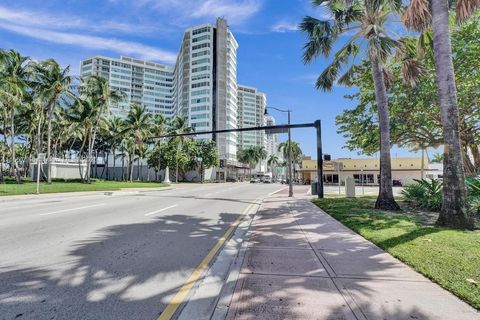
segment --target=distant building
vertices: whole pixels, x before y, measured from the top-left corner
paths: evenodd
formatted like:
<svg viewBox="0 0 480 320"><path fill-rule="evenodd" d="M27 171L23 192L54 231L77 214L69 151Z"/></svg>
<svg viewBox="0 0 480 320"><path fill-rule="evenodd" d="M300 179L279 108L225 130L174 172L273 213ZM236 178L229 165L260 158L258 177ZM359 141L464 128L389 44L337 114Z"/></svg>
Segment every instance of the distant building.
<svg viewBox="0 0 480 320"><path fill-rule="evenodd" d="M340 183L344 185L346 177L353 177L357 184L372 185L378 185L380 178L379 163L379 159L371 158L356 159L345 158L341 158L328 161L324 161L324 183L337 185L340 178ZM392 179L395 185L405 185L413 182L413 179L421 179L422 165L422 157L410 157L408 158L392 158ZM317 161L307 157L302 160L300 171L305 183L309 183L317 179ZM443 168L437 164L429 164L425 158L423 166L425 178L441 178Z"/></svg>
<svg viewBox="0 0 480 320"><path fill-rule="evenodd" d="M267 133L266 136L266 145L267 153L270 155L277 155L280 159L281 157L282 160L283 156L278 150L278 144L279 146L278 138L278 134ZM265 125L268 126L272 126L276 125L276 122L274 117L270 115L266 115L268 116L265 116Z"/></svg>
<svg viewBox="0 0 480 320"><path fill-rule="evenodd" d="M266 104L266 95L263 93L258 91L258 89L253 87L238 85L238 113L237 122L239 128L258 127L264 125L264 115ZM264 131L249 131L245 132L239 132L237 136L237 148L241 149L253 146L262 146L266 147L266 139Z"/></svg>
<svg viewBox="0 0 480 320"><path fill-rule="evenodd" d="M101 76L108 80L110 87L121 92L125 95L125 99L118 103L111 105L112 113L118 116L125 116L129 109L131 103L135 103L145 106L148 111L155 114L163 114L168 117L174 116L173 93L174 67L132 58L122 56L118 59L101 56L94 56L81 61L80 74L82 78L94 75Z"/></svg>

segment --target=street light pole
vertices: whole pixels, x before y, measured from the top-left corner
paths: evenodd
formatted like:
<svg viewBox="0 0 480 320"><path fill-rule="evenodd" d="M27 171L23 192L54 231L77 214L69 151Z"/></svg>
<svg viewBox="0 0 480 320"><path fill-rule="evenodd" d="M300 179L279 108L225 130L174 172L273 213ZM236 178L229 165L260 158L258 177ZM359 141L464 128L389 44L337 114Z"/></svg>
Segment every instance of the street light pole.
<svg viewBox="0 0 480 320"><path fill-rule="evenodd" d="M288 172L287 176L289 181L289 197L293 197L293 180L292 165L292 161L291 134L291 130L289 126L288 131L288 143L287 158L288 164L287 168ZM291 111L290 109L286 110L279 109L274 107L267 107L276 110L280 112L288 113L288 124L290 127L291 123ZM268 115L267 108L265 108L264 115Z"/></svg>
<svg viewBox="0 0 480 320"><path fill-rule="evenodd" d="M288 128L288 160L289 180L289 197L293 197L293 191L292 162L292 155L291 136L291 130L292 129ZM291 123L291 112L292 111L288 110L288 125L292 124Z"/></svg>

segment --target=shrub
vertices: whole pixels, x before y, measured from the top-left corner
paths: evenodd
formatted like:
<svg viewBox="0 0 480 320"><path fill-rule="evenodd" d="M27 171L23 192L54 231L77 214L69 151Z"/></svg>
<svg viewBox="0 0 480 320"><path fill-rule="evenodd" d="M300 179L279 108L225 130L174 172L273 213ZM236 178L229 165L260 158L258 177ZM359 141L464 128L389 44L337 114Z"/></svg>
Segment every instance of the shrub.
<svg viewBox="0 0 480 320"><path fill-rule="evenodd" d="M468 199L470 208L475 214L480 216L480 178L478 177L467 177L466 182L468 190Z"/></svg>
<svg viewBox="0 0 480 320"><path fill-rule="evenodd" d="M441 209L442 201L442 182L436 179L428 180L424 179L420 180L414 179L415 183L405 186L402 192L405 198L405 201L414 207L424 209L435 211L439 211Z"/></svg>

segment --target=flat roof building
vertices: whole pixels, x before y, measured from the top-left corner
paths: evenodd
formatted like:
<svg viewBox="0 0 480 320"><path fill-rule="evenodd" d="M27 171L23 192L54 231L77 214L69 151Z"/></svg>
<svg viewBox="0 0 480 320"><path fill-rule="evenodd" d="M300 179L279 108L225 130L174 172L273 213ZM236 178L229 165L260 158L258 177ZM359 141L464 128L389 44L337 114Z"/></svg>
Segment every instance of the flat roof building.
<svg viewBox="0 0 480 320"><path fill-rule="evenodd" d="M345 158L341 158L328 161L324 161L324 182L327 184L338 184L340 178L340 183L344 184L346 178L350 177L354 178L357 184L372 185L378 185L380 177L379 159L373 158L361 158L357 159ZM392 179L395 185L405 185L413 182L413 179L422 179L422 167L423 169L425 178L441 178L443 172L440 164L431 164L425 159L422 165L422 157L405 157L403 158L391 158L392 168ZM306 156L302 161L300 172L304 182L309 183L317 179L317 161Z"/></svg>

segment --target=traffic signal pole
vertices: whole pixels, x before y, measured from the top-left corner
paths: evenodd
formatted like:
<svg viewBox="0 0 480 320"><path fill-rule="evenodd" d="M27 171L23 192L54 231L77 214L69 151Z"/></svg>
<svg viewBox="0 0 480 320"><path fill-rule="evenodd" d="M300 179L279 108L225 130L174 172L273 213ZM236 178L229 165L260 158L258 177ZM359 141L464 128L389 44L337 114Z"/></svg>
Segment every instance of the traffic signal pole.
<svg viewBox="0 0 480 320"><path fill-rule="evenodd" d="M151 139L166 138L172 138L182 136L191 136L209 134L213 134L234 132L257 131L262 131L260 130L269 131L272 133L288 133L289 129L306 128L316 128L317 150L317 180L318 197L323 199L324 195L323 170L323 158L321 128L321 120L317 120L313 123L307 123L293 124L281 125L263 126L242 128L232 129L227 129L207 131L194 132L174 134L169 134L156 137L152 137Z"/></svg>

